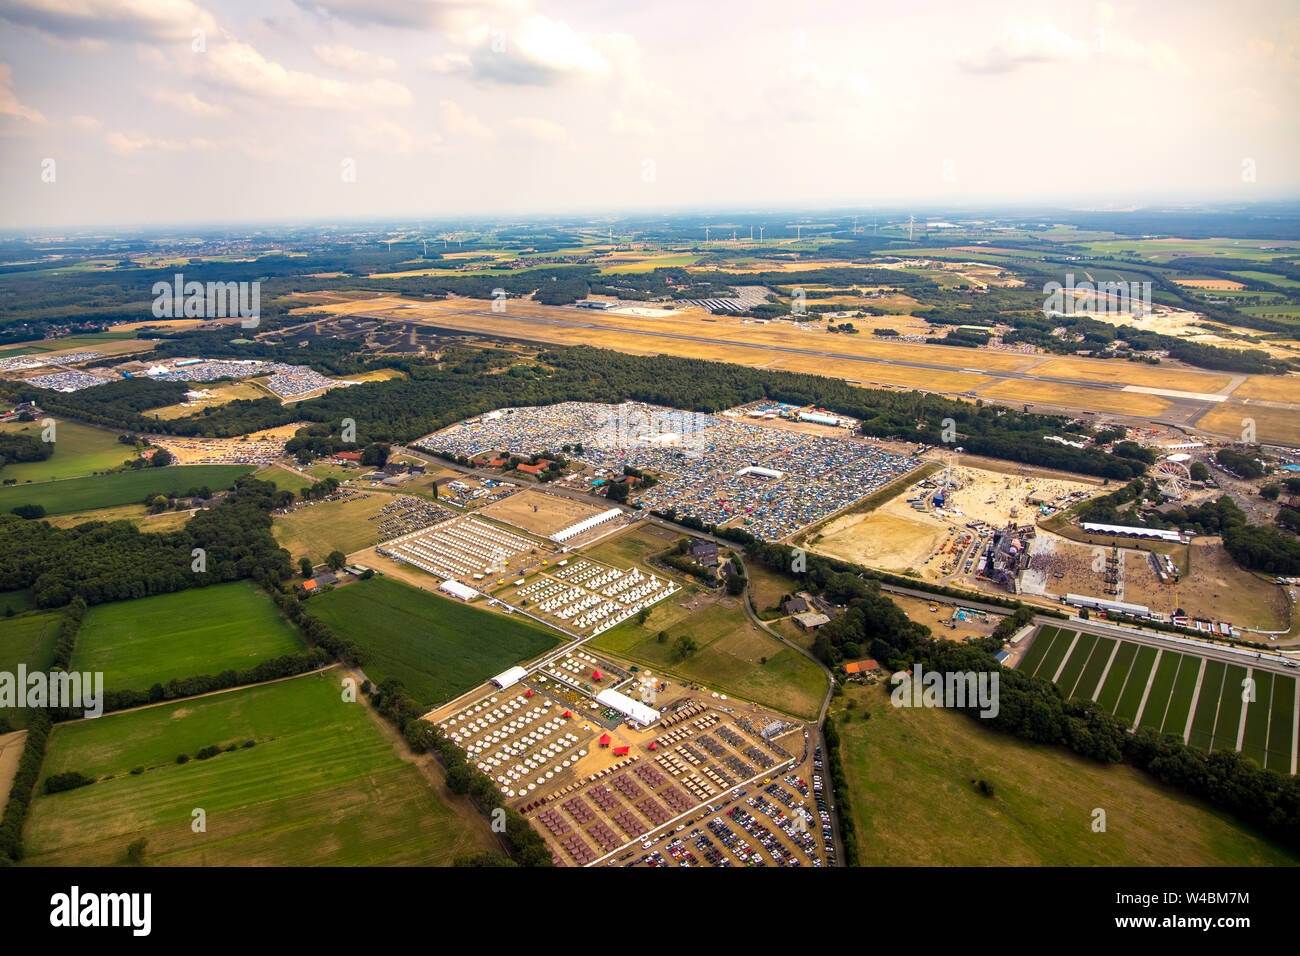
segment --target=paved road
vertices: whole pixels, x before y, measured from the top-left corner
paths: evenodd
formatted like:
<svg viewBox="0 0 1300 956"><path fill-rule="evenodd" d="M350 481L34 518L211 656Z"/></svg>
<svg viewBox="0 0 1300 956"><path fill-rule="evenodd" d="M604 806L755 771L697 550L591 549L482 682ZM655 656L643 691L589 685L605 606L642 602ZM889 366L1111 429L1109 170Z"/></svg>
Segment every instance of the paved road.
<svg viewBox="0 0 1300 956"><path fill-rule="evenodd" d="M777 353L807 356L815 358L902 367L945 374L959 372L991 376L1000 380L1020 380L1109 391L1123 390L1126 384L1093 380L1040 375L1032 371L992 370L846 353L822 349L806 348L650 329L624 329L630 334L697 343L744 347ZM1109 418L1148 424L1165 423L1176 426L1189 425L1216 404L1189 395L1161 395L1171 405L1156 417L1122 414L1099 408L991 398L989 402L1016 407L1025 404L1045 410L1056 409L1104 414ZM515 340L538 341L520 333L489 331L487 326L474 329L458 329L444 323L447 317L469 316L499 319L503 316L488 309L456 309L441 313L445 320L440 324L438 317L412 314L421 304L412 303L408 306L351 313L355 316L383 321L411 323L467 334L480 334ZM553 310L565 317L546 317L507 312L508 319L544 326L581 330L620 331L622 327L585 321L576 307L555 306ZM965 394L960 389L932 389L945 394Z"/></svg>
<svg viewBox="0 0 1300 956"><path fill-rule="evenodd" d="M780 642L811 660L824 672L828 680L828 687L816 723L814 745L820 746L823 757L822 773L826 780L824 793L833 794L834 790L829 784L829 776L826 771L826 747L823 729L824 722L833 698L834 676L830 669L818 658L808 650L792 642L770 627L757 616L752 603L750 590L747 584L744 594L744 607L751 622ZM833 837L837 860L841 866L847 866L840 829L838 809L832 796L828 801ZM737 559L744 570L743 560L737 551Z"/></svg>

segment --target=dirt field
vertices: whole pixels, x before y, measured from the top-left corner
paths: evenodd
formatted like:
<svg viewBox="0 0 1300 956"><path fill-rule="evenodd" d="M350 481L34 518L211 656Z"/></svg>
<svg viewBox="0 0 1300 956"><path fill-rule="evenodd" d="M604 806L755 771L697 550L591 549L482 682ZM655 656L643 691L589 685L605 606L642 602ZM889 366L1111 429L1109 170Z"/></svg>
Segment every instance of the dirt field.
<svg viewBox="0 0 1300 956"><path fill-rule="evenodd" d="M196 384L195 390L211 393L211 397L185 402L148 411L146 415L167 420L198 414L206 407L216 407L238 399L254 400L261 398L271 397L269 392L250 382L238 382L208 387Z"/></svg>
<svg viewBox="0 0 1300 956"><path fill-rule="evenodd" d="M1030 497L1063 506L1071 494L1096 490L1093 484L1061 478L1013 474L959 465L953 468L953 478L962 487L949 492L944 512L914 510L906 499L913 496L914 485L907 485L893 499L868 514L848 514L832 520L808 545L820 553L890 571L916 570L927 580L943 579L945 562L935 556L946 549L952 536L966 533L966 523L976 519L998 529L1010 522L1031 524L1039 509L1027 503ZM936 474L930 480L937 482L943 476Z"/></svg>
<svg viewBox="0 0 1300 956"><path fill-rule="evenodd" d="M547 536L597 513L602 510L577 500L545 494L539 491L525 490L479 509L482 515L496 519L542 536Z"/></svg>
<svg viewBox="0 0 1300 956"><path fill-rule="evenodd" d="M1192 540L1189 558L1190 572L1178 590L1178 601L1188 613L1216 620L1226 620L1236 625L1268 630L1288 628L1291 610L1283 588L1241 569L1226 552L1217 538Z"/></svg>
<svg viewBox="0 0 1300 956"><path fill-rule="evenodd" d="M1276 408L1262 405L1246 405L1233 402L1224 402L1213 407L1196 421L1195 427L1211 433L1239 440L1243 433L1243 419L1254 419L1258 440L1291 445L1300 445L1300 416L1293 410Z"/></svg>
<svg viewBox="0 0 1300 956"><path fill-rule="evenodd" d="M1080 386L1064 386L1053 383L1021 380L1004 380L979 391L980 397L1043 405L1088 408L1099 411L1137 416L1154 417L1163 413L1171 406L1170 402L1160 397L1139 393L1105 389L1096 389Z"/></svg>
<svg viewBox="0 0 1300 956"><path fill-rule="evenodd" d="M1033 544L1030 568L1021 578L1026 593L1057 597L1073 593L1143 605L1170 616L1179 607L1189 616L1265 630L1285 630L1289 626L1290 610L1283 589L1238 567L1216 538L1197 539L1190 547L1178 546L1169 554L1177 566L1187 571L1178 582L1161 582L1150 561L1151 546L1114 548L1104 547L1100 572L1093 570L1097 557L1096 547L1040 530ZM1113 586L1116 593L1107 593L1105 561L1115 555L1121 556L1120 571Z"/></svg>
<svg viewBox="0 0 1300 956"><path fill-rule="evenodd" d="M1039 363L1030 370L1034 373L1050 377L1136 385L1184 391L1210 393L1217 392L1231 382L1231 376L1197 371L1146 366L1134 363L1113 361L1101 362L1067 358L1053 358Z"/></svg>
<svg viewBox="0 0 1300 956"><path fill-rule="evenodd" d="M9 792L21 758L25 743L27 734L26 730L18 730L5 735L0 735L0 803L7 803Z"/></svg>
<svg viewBox="0 0 1300 956"><path fill-rule="evenodd" d="M1237 290L1245 288L1244 284L1233 280L1215 279L1172 279L1175 284L1186 287L1213 290Z"/></svg>
<svg viewBox="0 0 1300 956"><path fill-rule="evenodd" d="M1230 394L1234 400L1251 399L1249 398L1300 404L1300 376L1294 375L1284 376L1250 376Z"/></svg>
<svg viewBox="0 0 1300 956"><path fill-rule="evenodd" d="M968 615L963 619L954 620L955 608L950 599L932 602L891 593L888 597L905 612L910 620L930 627L934 636L955 641L963 641L969 638L988 637L1002 619L999 615L989 615L984 620L976 615ZM931 604L938 604L938 611L930 611ZM948 626L950 621L956 624L955 629Z"/></svg>

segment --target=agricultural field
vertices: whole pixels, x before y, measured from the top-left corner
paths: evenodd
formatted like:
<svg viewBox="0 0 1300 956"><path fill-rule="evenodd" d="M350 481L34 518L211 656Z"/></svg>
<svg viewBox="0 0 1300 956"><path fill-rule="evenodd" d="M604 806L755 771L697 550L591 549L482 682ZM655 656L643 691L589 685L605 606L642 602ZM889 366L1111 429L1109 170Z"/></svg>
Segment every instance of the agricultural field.
<svg viewBox="0 0 1300 956"><path fill-rule="evenodd" d="M305 555L315 562L321 562L334 549L350 554L375 544L377 540L377 521L370 520L392 501L392 495L371 493L342 501L328 501L303 505L288 515L275 515L271 530L279 544L289 551L295 562Z"/></svg>
<svg viewBox="0 0 1300 956"><path fill-rule="evenodd" d="M358 581L311 598L306 608L330 626L340 638L355 641L366 653L365 673L375 684L391 678L399 679L418 702L430 707L467 691L518 662L534 658L558 644L560 637L525 619L500 615L378 576L365 581Z"/></svg>
<svg viewBox="0 0 1300 956"><path fill-rule="evenodd" d="M93 785L52 795L41 794L33 801L25 830L26 864L97 866L125 863L128 844L146 838L146 862L162 866L449 865L455 855L493 848L486 827L468 807L452 806L415 765L399 756L380 721L361 703L345 703L339 690L339 672L335 671L62 725L51 735L42 777L73 770L97 779ZM209 759L177 763L178 754L193 756L207 746L234 748ZM190 811L197 806L206 812L206 832L192 832Z"/></svg>
<svg viewBox="0 0 1300 956"><path fill-rule="evenodd" d="M26 342L0 348L0 355L7 357L31 354L49 354L73 350L80 351L94 350L107 354L134 348L144 348L153 349L155 342L135 339L132 331L111 331L107 332L80 334L42 340L38 342Z"/></svg>
<svg viewBox="0 0 1300 956"><path fill-rule="evenodd" d="M0 618L0 672L16 674L18 665L23 663L29 671L47 671L52 665L55 645L58 639L63 616L62 612L41 612ZM25 723L22 710L14 711L0 711L0 716L7 716L13 726L21 726Z"/></svg>
<svg viewBox="0 0 1300 956"><path fill-rule="evenodd" d="M1208 750L1237 750L1260 765L1284 774L1295 774L1297 766L1295 730L1297 678L1251 667L1244 656L1242 664L1228 664L1188 653L1079 632L1067 627L1042 627L1019 664L1019 671L1055 682L1066 697L1093 700L1132 726L1173 735L1193 746ZM1243 704L1242 696L1248 679L1254 683L1255 700Z"/></svg>
<svg viewBox="0 0 1300 956"><path fill-rule="evenodd" d="M247 465L197 465L193 466L173 466L12 486L0 488L0 512L7 512L20 505L37 504L43 506L48 514L61 514L142 502L151 494L183 494L192 488L207 486L214 490L230 488L239 477L252 471L254 467Z"/></svg>
<svg viewBox="0 0 1300 956"><path fill-rule="evenodd" d="M0 476L6 481L13 480L19 484L85 476L120 467L128 460L136 457L135 446L123 444L117 440L118 433L65 420L55 419L53 454L43 461L10 463L0 469ZM45 416L35 421L0 423L0 432L26 434L41 440L44 430Z"/></svg>
<svg viewBox="0 0 1300 956"><path fill-rule="evenodd" d="M1236 823L1220 812L1125 765L1105 766L1052 746L1034 744L982 728L978 719L940 708L895 708L881 687L850 686L836 704L842 758L850 789L860 863L867 866L1130 866L1295 865L1300 859ZM1106 833L1094 833L1091 827L1093 808L1107 809ZM975 787L977 779L991 784L993 796L983 796Z"/></svg>
<svg viewBox="0 0 1300 956"><path fill-rule="evenodd" d="M266 660L301 651L302 645L293 626L283 619L273 601L249 582L241 581L162 595L98 605L89 608L80 629L72 661L72 670L104 673L107 690L143 690L171 679L245 669Z"/></svg>

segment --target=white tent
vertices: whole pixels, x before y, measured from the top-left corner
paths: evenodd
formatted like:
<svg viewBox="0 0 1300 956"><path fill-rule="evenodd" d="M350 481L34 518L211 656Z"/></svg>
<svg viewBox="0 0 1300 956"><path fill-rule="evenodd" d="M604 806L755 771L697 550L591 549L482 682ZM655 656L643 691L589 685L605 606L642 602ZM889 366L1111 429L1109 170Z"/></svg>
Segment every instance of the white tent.
<svg viewBox="0 0 1300 956"><path fill-rule="evenodd" d="M606 689L597 694L595 699L599 704L608 707L645 726L649 726L659 719L660 713L652 708L617 691Z"/></svg>
<svg viewBox="0 0 1300 956"><path fill-rule="evenodd" d="M463 600L468 601L478 596L478 592L464 584L454 580L446 580L440 585L439 590L444 591L454 596Z"/></svg>
<svg viewBox="0 0 1300 956"><path fill-rule="evenodd" d="M500 674L495 677L491 678L491 682L499 688L504 689L518 683L528 673L523 667L515 666Z"/></svg>

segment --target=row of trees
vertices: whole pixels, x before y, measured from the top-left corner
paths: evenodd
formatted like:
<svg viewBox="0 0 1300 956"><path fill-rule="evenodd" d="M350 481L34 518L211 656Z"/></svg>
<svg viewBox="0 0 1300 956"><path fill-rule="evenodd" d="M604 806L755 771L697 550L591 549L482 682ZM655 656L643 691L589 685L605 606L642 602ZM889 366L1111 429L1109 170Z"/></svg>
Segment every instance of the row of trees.
<svg viewBox="0 0 1300 956"><path fill-rule="evenodd" d="M89 522L70 528L57 528L47 523L0 515L0 590L29 589L37 608L63 607L77 597L89 605L152 595L267 574L278 582L291 574L289 554L279 547L271 533L270 510L290 492L277 493L274 484L245 477L218 507L199 512L179 531L145 534L129 521Z"/></svg>

